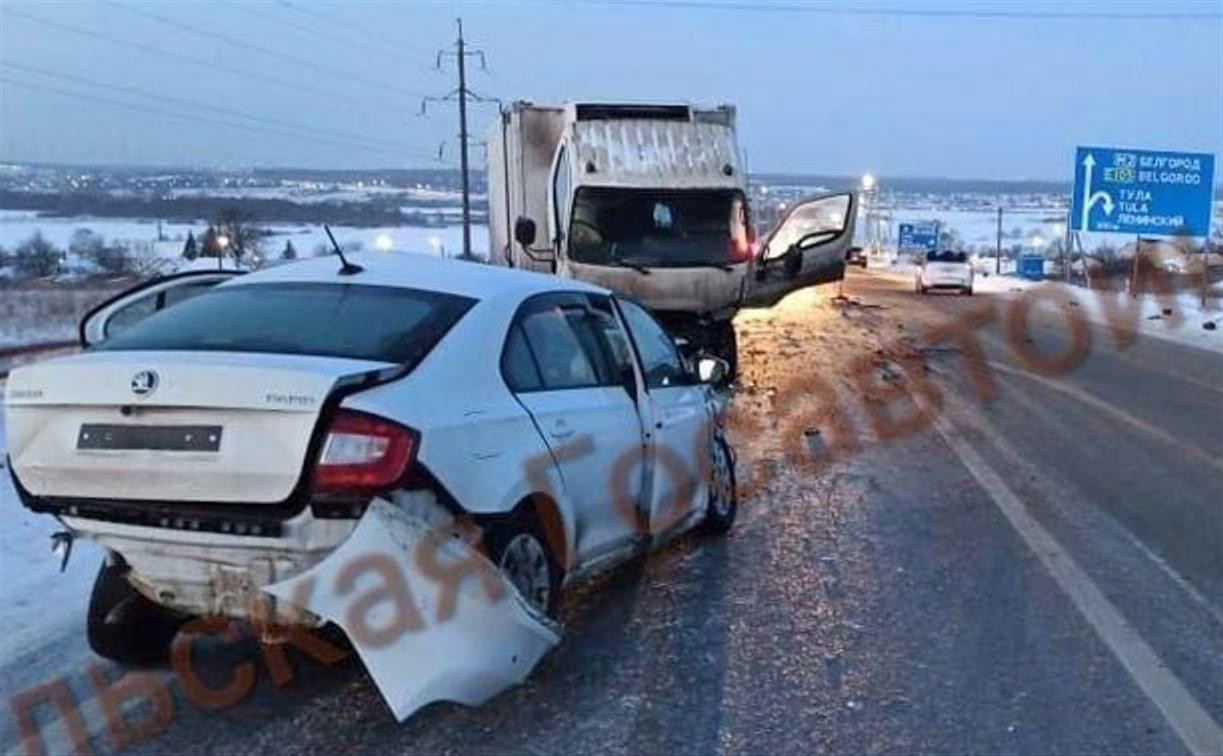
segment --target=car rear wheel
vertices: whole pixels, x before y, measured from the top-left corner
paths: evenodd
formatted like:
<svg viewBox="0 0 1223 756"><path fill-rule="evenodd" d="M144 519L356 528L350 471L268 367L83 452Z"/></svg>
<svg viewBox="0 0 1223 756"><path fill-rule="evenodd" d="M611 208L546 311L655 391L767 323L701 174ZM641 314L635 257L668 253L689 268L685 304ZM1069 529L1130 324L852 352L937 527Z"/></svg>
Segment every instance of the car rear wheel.
<svg viewBox="0 0 1223 756"><path fill-rule="evenodd" d="M704 527L707 531L720 534L729 531L735 520L737 512L737 495L734 474L734 463L730 448L726 441L718 435L711 446L709 493Z"/></svg>
<svg viewBox="0 0 1223 756"><path fill-rule="evenodd" d="M559 606L561 578L561 570L547 546L541 530L531 518L520 514L507 522L494 527L487 538L487 542L491 559L531 606L542 613L554 617Z"/></svg>
<svg viewBox="0 0 1223 756"><path fill-rule="evenodd" d="M124 664L145 665L166 661L171 644L179 628L189 619L188 615L160 606L139 593L127 580L127 565L103 563L95 581L87 614L87 639L92 650L101 656Z"/></svg>

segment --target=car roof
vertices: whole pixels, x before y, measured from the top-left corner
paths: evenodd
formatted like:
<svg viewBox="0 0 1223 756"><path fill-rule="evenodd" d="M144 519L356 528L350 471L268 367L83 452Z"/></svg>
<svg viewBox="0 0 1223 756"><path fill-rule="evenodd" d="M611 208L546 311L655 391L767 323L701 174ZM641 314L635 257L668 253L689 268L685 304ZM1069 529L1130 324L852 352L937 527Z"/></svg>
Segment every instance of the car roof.
<svg viewBox="0 0 1223 756"><path fill-rule="evenodd" d="M349 260L365 269L353 275L339 276L340 262L338 256L328 255L276 266L238 277L225 285L237 285L279 282L299 282L378 285L421 289L460 295L482 300L502 296L524 297L535 293L553 291L586 291L594 293L609 294L608 290L571 279L480 263L441 258L431 255L406 252L381 252L345 255Z"/></svg>

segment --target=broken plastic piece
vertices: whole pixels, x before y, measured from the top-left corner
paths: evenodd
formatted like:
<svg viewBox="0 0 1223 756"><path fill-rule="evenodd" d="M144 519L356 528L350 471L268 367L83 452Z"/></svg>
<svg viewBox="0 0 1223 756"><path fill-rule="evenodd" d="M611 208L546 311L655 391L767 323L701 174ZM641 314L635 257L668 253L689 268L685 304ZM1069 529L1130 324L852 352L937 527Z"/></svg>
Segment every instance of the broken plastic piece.
<svg viewBox="0 0 1223 756"><path fill-rule="evenodd" d="M59 531L51 535L51 549L53 554L61 555L60 573L63 573L70 558L74 541L74 535L69 531Z"/></svg>
<svg viewBox="0 0 1223 756"><path fill-rule="evenodd" d="M370 505L350 537L327 558L302 574L264 588L279 600L290 604L306 595L305 605L285 607L286 615L303 608L338 625L351 640L387 704L400 722L428 703L442 700L478 706L507 688L522 682L548 650L560 641L559 627L528 605L501 572L464 538L457 527L429 525L425 520L378 499Z"/></svg>

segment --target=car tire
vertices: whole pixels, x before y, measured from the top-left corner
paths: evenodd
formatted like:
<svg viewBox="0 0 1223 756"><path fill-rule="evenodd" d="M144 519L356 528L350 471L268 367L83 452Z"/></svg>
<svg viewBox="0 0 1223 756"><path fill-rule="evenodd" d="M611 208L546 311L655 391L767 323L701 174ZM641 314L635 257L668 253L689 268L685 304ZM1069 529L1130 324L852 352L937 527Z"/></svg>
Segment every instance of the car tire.
<svg viewBox="0 0 1223 756"><path fill-rule="evenodd" d="M717 326L715 355L727 362L728 369L725 376L718 387L724 387L734 382L737 376L737 335L731 320L720 321Z"/></svg>
<svg viewBox="0 0 1223 756"><path fill-rule="evenodd" d="M559 609L563 572L536 518L527 513L519 512L507 520L492 526L486 532L485 541L490 560L501 570L529 604L547 616L555 618Z"/></svg>
<svg viewBox="0 0 1223 756"><path fill-rule="evenodd" d="M123 664L148 665L163 662L169 658L170 647L180 627L189 619L189 615L161 606L137 591L127 579L127 565L103 563L94 584L87 613L87 639L92 650L100 656Z"/></svg>
<svg viewBox="0 0 1223 756"><path fill-rule="evenodd" d="M709 492L705 518L702 524L702 529L712 534L724 534L730 530L736 518L737 512L737 492L735 482L734 457L727 442L719 434L715 438L711 448Z"/></svg>

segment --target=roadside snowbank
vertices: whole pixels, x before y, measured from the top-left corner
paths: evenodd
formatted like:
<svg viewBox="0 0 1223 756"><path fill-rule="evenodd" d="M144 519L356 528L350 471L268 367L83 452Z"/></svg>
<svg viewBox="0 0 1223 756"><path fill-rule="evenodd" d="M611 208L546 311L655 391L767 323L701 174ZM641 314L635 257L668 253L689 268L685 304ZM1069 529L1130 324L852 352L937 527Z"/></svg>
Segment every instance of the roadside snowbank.
<svg viewBox="0 0 1223 756"><path fill-rule="evenodd" d="M92 542L78 541L66 570L62 575L59 571L59 558L50 552L50 534L62 528L52 516L33 513L21 506L12 484L8 469L3 417L0 412L0 667L8 664L21 654L48 640L59 628L79 626L82 632L91 588L101 557L101 551ZM0 401L2 401L4 384L0 381Z"/></svg>

